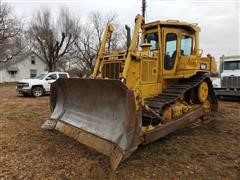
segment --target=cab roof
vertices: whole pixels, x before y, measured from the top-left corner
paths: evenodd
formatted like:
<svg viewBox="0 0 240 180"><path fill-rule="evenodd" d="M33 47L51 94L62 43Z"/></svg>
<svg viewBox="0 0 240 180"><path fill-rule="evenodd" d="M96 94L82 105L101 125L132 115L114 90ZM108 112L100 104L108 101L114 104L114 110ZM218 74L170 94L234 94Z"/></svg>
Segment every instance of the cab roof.
<svg viewBox="0 0 240 180"><path fill-rule="evenodd" d="M224 62L240 62L240 59L226 59L228 60L224 60Z"/></svg>
<svg viewBox="0 0 240 180"><path fill-rule="evenodd" d="M192 23L182 22L178 20L168 20L164 21L157 21L149 23L144 24L143 27L143 28L148 29L152 29L150 28L156 26L160 25L160 27L178 28L180 28L184 29L188 31L200 32L201 30L197 23Z"/></svg>

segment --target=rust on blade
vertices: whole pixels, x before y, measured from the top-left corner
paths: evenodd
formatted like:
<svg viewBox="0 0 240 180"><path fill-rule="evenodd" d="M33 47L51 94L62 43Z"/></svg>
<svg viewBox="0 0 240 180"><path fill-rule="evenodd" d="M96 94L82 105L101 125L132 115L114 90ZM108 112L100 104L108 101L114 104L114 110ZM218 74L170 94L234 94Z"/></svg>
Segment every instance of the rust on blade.
<svg viewBox="0 0 240 180"><path fill-rule="evenodd" d="M65 123L101 138L118 145L124 152L137 147L136 143L139 138L140 126L140 119L136 110L136 104L133 90L129 90L120 80L103 80L81 79L58 79L55 84L58 93L56 95L52 94L53 97L51 101L53 104L54 109L51 118Z"/></svg>
<svg viewBox="0 0 240 180"><path fill-rule="evenodd" d="M117 147L115 147L110 156L110 162L111 168L115 171L120 163L124 157L123 152Z"/></svg>
<svg viewBox="0 0 240 180"><path fill-rule="evenodd" d="M56 126L56 129L66 135L85 145L98 151L99 152L108 156L110 156L114 149L115 145L112 143L97 136L89 133L73 126L59 121Z"/></svg>
<svg viewBox="0 0 240 180"><path fill-rule="evenodd" d="M111 168L115 171L122 160L123 160L124 156L124 152L116 145L111 142L108 141L89 133L82 130L78 128L72 126L63 122L58 122L56 128L58 130L64 134L89 147L109 157Z"/></svg>
<svg viewBox="0 0 240 180"><path fill-rule="evenodd" d="M141 102L135 101L134 90L127 88L125 84L118 80L103 80L81 79L58 79L52 87L53 91L50 98L51 102L52 111L51 119L55 120L58 122L55 128L66 135L73 138L79 142L103 154L107 155L110 159L110 164L113 170L114 170L118 167L119 163L125 159L133 153L141 142L140 136L141 126ZM139 104L139 108L135 106Z"/></svg>

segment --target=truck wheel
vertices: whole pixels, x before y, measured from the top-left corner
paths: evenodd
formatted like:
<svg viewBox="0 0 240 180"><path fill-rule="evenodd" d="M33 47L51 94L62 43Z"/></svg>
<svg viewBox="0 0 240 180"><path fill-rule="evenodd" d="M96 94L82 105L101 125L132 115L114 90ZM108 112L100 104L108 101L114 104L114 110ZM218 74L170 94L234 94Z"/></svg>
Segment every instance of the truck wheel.
<svg viewBox="0 0 240 180"><path fill-rule="evenodd" d="M33 87L32 91L32 95L35 97L39 97L43 95L43 88L38 86L34 87Z"/></svg>

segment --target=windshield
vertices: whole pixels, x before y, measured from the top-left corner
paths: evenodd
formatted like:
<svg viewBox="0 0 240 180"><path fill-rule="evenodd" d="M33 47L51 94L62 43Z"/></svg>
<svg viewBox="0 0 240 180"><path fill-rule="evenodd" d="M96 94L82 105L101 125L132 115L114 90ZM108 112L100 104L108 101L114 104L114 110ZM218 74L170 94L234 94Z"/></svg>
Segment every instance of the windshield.
<svg viewBox="0 0 240 180"><path fill-rule="evenodd" d="M41 74L36 77L33 79L38 79L42 80L48 75L46 74Z"/></svg>
<svg viewBox="0 0 240 180"><path fill-rule="evenodd" d="M240 61L227 61L229 62L224 62L224 70L240 70Z"/></svg>

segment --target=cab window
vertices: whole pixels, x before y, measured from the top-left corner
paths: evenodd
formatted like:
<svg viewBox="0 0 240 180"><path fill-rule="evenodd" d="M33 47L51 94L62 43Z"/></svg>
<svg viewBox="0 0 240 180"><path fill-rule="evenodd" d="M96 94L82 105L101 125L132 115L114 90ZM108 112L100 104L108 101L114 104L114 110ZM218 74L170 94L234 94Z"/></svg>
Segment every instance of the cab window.
<svg viewBox="0 0 240 180"><path fill-rule="evenodd" d="M155 50L159 49L158 38L158 33L156 32L157 33L152 33L146 34L145 39L145 43L147 43L151 44L150 50Z"/></svg>
<svg viewBox="0 0 240 180"><path fill-rule="evenodd" d="M56 74L52 74L50 75L45 79L48 80L53 80L57 79L57 75Z"/></svg>
<svg viewBox="0 0 240 180"><path fill-rule="evenodd" d="M67 74L60 73L59 76L59 78L68 78Z"/></svg>
<svg viewBox="0 0 240 180"><path fill-rule="evenodd" d="M166 43L165 41L166 46L165 53L164 64L164 68L168 70L172 69L174 66L175 61L176 57L177 49L177 35L174 33L168 33L166 36Z"/></svg>
<svg viewBox="0 0 240 180"><path fill-rule="evenodd" d="M193 40L191 36L187 35L182 35L181 38L181 55L186 55L184 56L190 55L192 54L192 50Z"/></svg>

